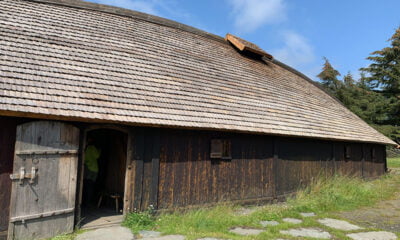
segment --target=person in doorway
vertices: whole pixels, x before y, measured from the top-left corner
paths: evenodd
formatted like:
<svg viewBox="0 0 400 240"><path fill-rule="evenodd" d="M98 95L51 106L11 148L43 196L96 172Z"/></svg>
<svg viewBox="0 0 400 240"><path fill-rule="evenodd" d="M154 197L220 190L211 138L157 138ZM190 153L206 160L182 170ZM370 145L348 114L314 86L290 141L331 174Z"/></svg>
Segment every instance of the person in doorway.
<svg viewBox="0 0 400 240"><path fill-rule="evenodd" d="M84 194L84 201L83 201L86 206L90 206L93 200L93 195L95 187L95 184L98 176L99 168L98 160L101 154L101 150L97 148L94 142L93 138L88 138L88 143L85 149L84 160L84 189L85 187Z"/></svg>

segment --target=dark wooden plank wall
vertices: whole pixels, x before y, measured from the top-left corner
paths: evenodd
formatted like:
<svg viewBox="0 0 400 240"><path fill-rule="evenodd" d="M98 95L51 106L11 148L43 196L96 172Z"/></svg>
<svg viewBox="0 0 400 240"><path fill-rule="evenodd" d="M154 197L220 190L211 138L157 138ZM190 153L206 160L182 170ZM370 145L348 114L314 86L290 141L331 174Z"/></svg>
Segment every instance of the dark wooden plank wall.
<svg viewBox="0 0 400 240"><path fill-rule="evenodd" d="M127 211L146 210L151 204L157 209L159 169L160 165L159 161L160 157L160 134L158 129L142 128L132 128L130 132L130 146L128 146L128 152L131 159L127 159L128 165L127 183L131 185L131 189L127 192L126 199L128 201L127 206Z"/></svg>
<svg viewBox="0 0 400 240"><path fill-rule="evenodd" d="M260 198L273 197L273 179L272 168L273 152L272 137L259 136L240 134L217 133L194 131L164 131L161 136L160 173L159 181L158 204L158 208L169 208L173 206L182 206L195 205L230 200L258 199ZM210 159L210 141L214 138L227 138L231 139L232 153L232 160Z"/></svg>
<svg viewBox="0 0 400 240"><path fill-rule="evenodd" d="M128 156L128 177L126 182L130 187L125 199L128 211L143 210L152 205L156 208L162 209L174 207L205 204L223 201L272 199L286 193L290 193L320 174L332 174L337 172L370 178L378 176L385 172L386 165L385 146L370 144L335 142L309 139L289 138L235 133L202 131L147 128L131 128L129 136ZM1 229L6 229L8 221L9 176L11 172L15 138L16 125L24 120L4 117L0 119L2 133L0 137L1 146L0 157L0 186L2 190L0 196L0 217ZM232 160L220 160L210 159L210 140L219 138L229 138L232 143ZM344 148L346 144L351 146L351 159L344 158ZM371 147L375 147L375 159L371 154Z"/></svg>
<svg viewBox="0 0 400 240"><path fill-rule="evenodd" d="M314 178L321 176L328 176L335 173L370 178L382 175L385 171L385 147L380 145L357 143L347 143L308 139L276 137L242 134L222 133L199 131L160 130L157 134L161 136L160 146L161 150L160 156L158 200L158 208L162 209L174 207L197 205L229 200L253 200L275 198L293 192L299 187L307 184ZM210 142L214 138L227 138L232 140L232 160L214 160L209 158ZM346 145L351 149L350 158L345 158L344 149ZM375 158L371 159L371 147L376 149ZM141 202L146 205L146 201Z"/></svg>
<svg viewBox="0 0 400 240"><path fill-rule="evenodd" d="M1 238L1 232L6 231L8 227L9 215L9 209L11 190L11 181L9 176L12 172L13 164L14 150L16 134L16 127L18 123L18 119L2 117L0 115L0 240Z"/></svg>
<svg viewBox="0 0 400 240"><path fill-rule="evenodd" d="M322 141L305 139L285 138L277 138L278 153L277 156L279 160L276 175L277 173L277 182L276 189L277 195L280 195L290 193L294 191L299 187L308 184L312 179L322 175L332 174L334 168L332 143L327 141Z"/></svg>
<svg viewBox="0 0 400 240"><path fill-rule="evenodd" d="M364 157L363 172L363 176L367 178L375 178L385 173L386 169L386 150L384 146L378 145L369 144L365 144L364 147ZM375 151L375 156L373 156L373 151Z"/></svg>
<svg viewBox="0 0 400 240"><path fill-rule="evenodd" d="M362 162L363 164L364 150L364 144L360 143L349 143L335 142L335 163L337 170L337 172L343 175L356 176L362 177L363 173L363 167ZM350 148L350 157L346 158L345 154L345 150L346 146Z"/></svg>

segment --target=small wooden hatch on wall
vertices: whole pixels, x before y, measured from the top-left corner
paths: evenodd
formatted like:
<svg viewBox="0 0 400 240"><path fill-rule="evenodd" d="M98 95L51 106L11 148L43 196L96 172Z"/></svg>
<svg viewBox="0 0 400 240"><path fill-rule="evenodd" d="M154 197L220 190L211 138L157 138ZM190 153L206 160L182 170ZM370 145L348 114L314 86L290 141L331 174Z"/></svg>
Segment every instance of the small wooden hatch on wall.
<svg viewBox="0 0 400 240"><path fill-rule="evenodd" d="M225 37L225 40L229 42L236 47L239 51L244 52L250 52L254 54L258 55L261 57L265 57L269 59L273 59L273 56L269 54L262 49L256 45L243 39L228 33Z"/></svg>
<svg viewBox="0 0 400 240"><path fill-rule="evenodd" d="M231 141L228 139L212 139L210 148L211 148L210 154L210 158L213 159L232 159L231 148Z"/></svg>
<svg viewBox="0 0 400 240"><path fill-rule="evenodd" d="M347 146L344 146L344 156L346 160L346 161L351 158L351 147L349 145L345 145Z"/></svg>

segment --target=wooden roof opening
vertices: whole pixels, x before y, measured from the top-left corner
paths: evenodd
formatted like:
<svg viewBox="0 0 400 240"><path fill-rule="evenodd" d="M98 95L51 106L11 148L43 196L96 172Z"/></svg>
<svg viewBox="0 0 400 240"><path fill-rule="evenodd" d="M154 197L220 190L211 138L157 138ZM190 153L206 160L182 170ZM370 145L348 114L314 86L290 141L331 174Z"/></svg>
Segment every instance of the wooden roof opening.
<svg viewBox="0 0 400 240"><path fill-rule="evenodd" d="M263 56L269 59L273 59L273 56L269 54L255 44L238 37L228 33L225 37L225 40L229 42L236 47L239 51L243 52L247 51L263 57Z"/></svg>

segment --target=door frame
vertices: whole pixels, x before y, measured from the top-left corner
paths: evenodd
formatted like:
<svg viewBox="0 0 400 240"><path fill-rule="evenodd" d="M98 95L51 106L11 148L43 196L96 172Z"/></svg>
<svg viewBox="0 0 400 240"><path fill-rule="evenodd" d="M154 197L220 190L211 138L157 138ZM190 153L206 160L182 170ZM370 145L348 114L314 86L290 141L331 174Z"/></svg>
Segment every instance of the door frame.
<svg viewBox="0 0 400 240"><path fill-rule="evenodd" d="M86 142L87 136L90 131L102 129L119 131L126 134L127 138L126 155L125 178L124 185L123 208L123 217L128 213L130 200L128 197L131 194L127 194L130 189L129 184L131 175L128 170L131 168L131 154L130 147L133 140L133 135L129 127L125 127L111 124L90 124L92 125L85 126L81 129L80 150L78 162L78 180L76 205L75 222L76 226L80 224L81 218L81 211L83 192L84 162L84 158Z"/></svg>

